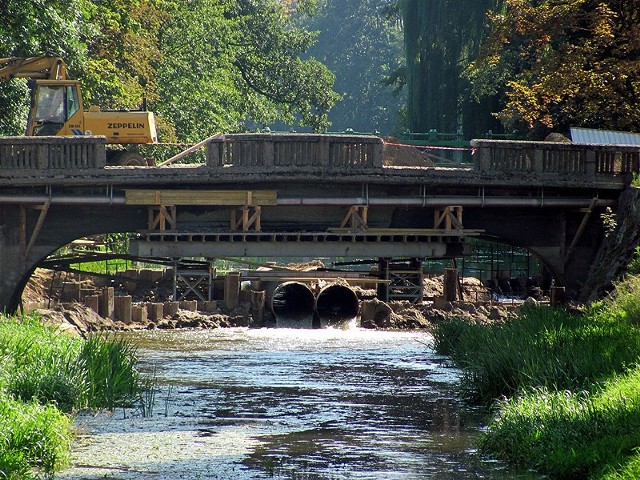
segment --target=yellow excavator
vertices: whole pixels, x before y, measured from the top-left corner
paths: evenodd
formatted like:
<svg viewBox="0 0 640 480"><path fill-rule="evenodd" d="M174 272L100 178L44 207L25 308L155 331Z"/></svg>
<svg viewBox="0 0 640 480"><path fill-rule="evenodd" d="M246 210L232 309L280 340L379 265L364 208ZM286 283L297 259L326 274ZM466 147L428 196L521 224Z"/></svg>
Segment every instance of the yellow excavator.
<svg viewBox="0 0 640 480"><path fill-rule="evenodd" d="M30 78L31 96L31 103L26 132L26 136L45 136L104 135L108 144L148 144L157 143L157 137L154 114L145 110L133 111L103 111L98 107L94 106L84 109L81 89L79 81L67 79L67 66L61 57L42 57L25 58L0 58L0 80L9 80L13 78ZM117 165L147 165L147 161L139 154L122 148L108 149L107 160L108 164Z"/></svg>

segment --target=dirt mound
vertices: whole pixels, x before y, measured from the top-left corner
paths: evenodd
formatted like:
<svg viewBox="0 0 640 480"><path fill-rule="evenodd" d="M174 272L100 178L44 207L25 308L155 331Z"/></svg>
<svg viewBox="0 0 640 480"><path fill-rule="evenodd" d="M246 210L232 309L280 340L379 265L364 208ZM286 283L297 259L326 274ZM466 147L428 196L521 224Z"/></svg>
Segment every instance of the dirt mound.
<svg viewBox="0 0 640 480"><path fill-rule="evenodd" d="M384 166L415 166L426 167L435 165L433 161L429 158L427 154L422 152L417 148L407 145L403 145L399 139L392 137L385 137L384 140L382 156Z"/></svg>

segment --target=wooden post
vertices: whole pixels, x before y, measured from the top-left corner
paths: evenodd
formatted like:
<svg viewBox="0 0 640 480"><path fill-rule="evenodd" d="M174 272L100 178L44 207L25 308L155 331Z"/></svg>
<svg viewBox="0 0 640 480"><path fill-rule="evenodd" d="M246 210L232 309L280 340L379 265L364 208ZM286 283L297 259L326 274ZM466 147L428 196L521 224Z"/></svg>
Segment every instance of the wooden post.
<svg viewBox="0 0 640 480"><path fill-rule="evenodd" d="M378 271L380 280L389 280L389 258L378 258ZM377 286L377 296L379 300L385 301L385 302L389 300L389 287L388 283L384 282L380 282Z"/></svg>
<svg viewBox="0 0 640 480"><path fill-rule="evenodd" d="M551 287L551 298L550 302L552 307L555 307L561 305L565 302L565 287L553 286L555 287Z"/></svg>
<svg viewBox="0 0 640 480"><path fill-rule="evenodd" d="M264 310L265 302L265 291L256 291L252 290L250 293L251 310L251 314L255 322L262 323L263 319Z"/></svg>
<svg viewBox="0 0 640 480"><path fill-rule="evenodd" d="M156 322L162 319L164 315L164 303L147 303L146 307L147 309L147 313L148 319L152 321L152 322Z"/></svg>
<svg viewBox="0 0 640 480"><path fill-rule="evenodd" d="M227 308L232 309L236 308L238 304L240 285L240 276L239 272L229 272L224 279L224 302Z"/></svg>
<svg viewBox="0 0 640 480"><path fill-rule="evenodd" d="M449 268L444 270L443 293L445 302L452 302L457 300L458 284L458 269Z"/></svg>
<svg viewBox="0 0 640 480"><path fill-rule="evenodd" d="M163 310L164 316L168 316L172 317L178 313L179 307L179 302L174 301L164 302L164 308Z"/></svg>
<svg viewBox="0 0 640 480"><path fill-rule="evenodd" d="M133 305L132 308L132 321L135 323L143 324L147 322L147 310L145 305Z"/></svg>

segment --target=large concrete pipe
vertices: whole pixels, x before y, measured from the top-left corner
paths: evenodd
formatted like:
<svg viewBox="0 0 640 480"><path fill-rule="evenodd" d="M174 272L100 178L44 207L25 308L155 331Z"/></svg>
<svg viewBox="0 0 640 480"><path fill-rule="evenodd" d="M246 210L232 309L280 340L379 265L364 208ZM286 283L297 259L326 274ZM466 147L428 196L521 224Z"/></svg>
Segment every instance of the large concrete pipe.
<svg viewBox="0 0 640 480"><path fill-rule="evenodd" d="M359 310L359 301L353 290L348 286L337 284L332 284L321 289L316 300L316 313L319 318L321 327L330 326L341 326L355 318L358 314Z"/></svg>
<svg viewBox="0 0 640 480"><path fill-rule="evenodd" d="M302 283L292 281L280 284L276 287L271 296L271 308L273 313L276 318L276 324L278 327L311 328L313 319L315 303L314 295L308 286Z"/></svg>

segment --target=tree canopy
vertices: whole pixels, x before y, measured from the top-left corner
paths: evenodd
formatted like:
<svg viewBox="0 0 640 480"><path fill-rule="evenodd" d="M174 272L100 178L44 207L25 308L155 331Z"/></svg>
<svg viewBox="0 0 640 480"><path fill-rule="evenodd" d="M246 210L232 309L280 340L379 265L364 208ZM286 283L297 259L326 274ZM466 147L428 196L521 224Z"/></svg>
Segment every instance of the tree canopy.
<svg viewBox="0 0 640 480"><path fill-rule="evenodd" d="M492 31L479 57L469 71L477 97L499 94L503 99L503 107L498 113L499 118L511 130L529 133L537 139L552 131L564 133L572 126L640 131L640 3L624 0L506 0L505 8L494 10L490 15Z"/></svg>
<svg viewBox="0 0 640 480"><path fill-rule="evenodd" d="M398 0L403 14L406 60L406 78L408 91L407 118L407 129L416 132L427 132L432 129L449 133L463 131L468 138L497 127L490 114L493 104L493 98L471 98L469 81L463 76L464 69L477 57L481 45L487 34L486 12L490 8L501 4L503 0Z"/></svg>
<svg viewBox="0 0 640 480"><path fill-rule="evenodd" d="M399 113L405 100L387 84L404 67L404 58L401 21L394 7L397 0L324 0L319 8L317 14L304 22L307 27L318 32L318 42L308 51L329 67L336 75L335 89L344 97L331 111L329 116L333 129L341 131L349 128L362 132L380 131L388 134L398 127Z"/></svg>
<svg viewBox="0 0 640 480"><path fill-rule="evenodd" d="M5 0L0 2L6 21L0 25L0 57L51 55L61 56L68 62L71 76L81 81L85 100L105 108L137 108L144 96L148 99L149 107L159 114L161 130L173 140L173 131L181 141L195 141L219 131L239 131L250 125L268 124L275 120L299 123L320 131L328 127L327 113L339 97L333 90L334 75L314 58L301 58L315 40L315 35L298 25L297 16L312 13L316 1L281 2L277 0L194 0L187 2L172 0L82 0L25 2L21 0ZM25 83L18 80L0 84L0 134L21 134L26 120Z"/></svg>

